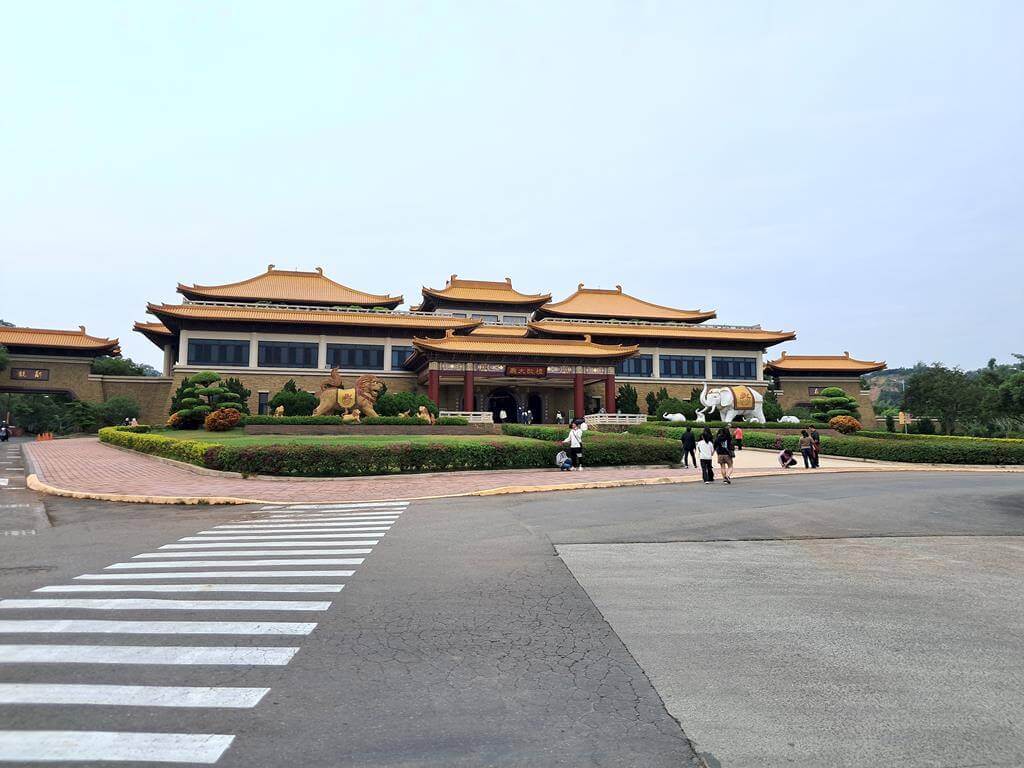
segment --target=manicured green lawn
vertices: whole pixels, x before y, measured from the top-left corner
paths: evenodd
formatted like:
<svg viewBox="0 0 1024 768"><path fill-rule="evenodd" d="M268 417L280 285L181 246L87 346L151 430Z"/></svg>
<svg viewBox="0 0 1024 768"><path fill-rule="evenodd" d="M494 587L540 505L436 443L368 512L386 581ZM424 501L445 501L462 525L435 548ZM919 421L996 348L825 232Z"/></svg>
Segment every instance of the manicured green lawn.
<svg viewBox="0 0 1024 768"><path fill-rule="evenodd" d="M342 445L385 445L389 444L484 443L529 444L537 442L533 439L500 435L345 435L246 435L240 428L226 432L210 432L203 430L179 430L163 429L151 431L151 434L182 440L192 440L236 446L249 445L295 445L299 444Z"/></svg>

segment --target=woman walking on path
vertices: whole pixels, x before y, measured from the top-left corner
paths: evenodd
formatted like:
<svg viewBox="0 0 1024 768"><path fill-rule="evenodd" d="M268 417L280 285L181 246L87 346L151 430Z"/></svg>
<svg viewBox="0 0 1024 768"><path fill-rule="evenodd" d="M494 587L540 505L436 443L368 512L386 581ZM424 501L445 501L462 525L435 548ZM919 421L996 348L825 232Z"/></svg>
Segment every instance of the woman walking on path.
<svg viewBox="0 0 1024 768"><path fill-rule="evenodd" d="M743 446L743 430L741 426L737 426L733 433L733 437L735 444L736 450L742 450Z"/></svg>
<svg viewBox="0 0 1024 768"><path fill-rule="evenodd" d="M811 438L813 451L812 452L812 460L814 469L819 467L819 458L821 443L820 435L816 428L812 426L810 430L809 437Z"/></svg>
<svg viewBox="0 0 1024 768"><path fill-rule="evenodd" d="M735 449L732 435L729 430L728 426L723 426L719 431L714 442L715 451L717 455L723 479L726 484L731 484L731 475L733 467L733 458Z"/></svg>
<svg viewBox="0 0 1024 768"><path fill-rule="evenodd" d="M705 428L701 436L701 439L697 442L696 451L702 471L703 482L706 484L714 482L714 475L712 461L714 454L714 446L711 432L709 428Z"/></svg>
<svg viewBox="0 0 1024 768"><path fill-rule="evenodd" d="M581 467L583 431L579 420L574 420L571 425L568 437L562 442L568 446L568 453L572 461L572 471L581 471Z"/></svg>
<svg viewBox="0 0 1024 768"><path fill-rule="evenodd" d="M815 468L816 464L813 459L813 441L807 430L801 430L801 436L798 444L803 457L804 464L804 468Z"/></svg>
<svg viewBox="0 0 1024 768"><path fill-rule="evenodd" d="M689 468L691 459L695 469L698 465L695 452L696 444L696 438L692 431L691 427L687 426L681 438L684 463L684 468Z"/></svg>

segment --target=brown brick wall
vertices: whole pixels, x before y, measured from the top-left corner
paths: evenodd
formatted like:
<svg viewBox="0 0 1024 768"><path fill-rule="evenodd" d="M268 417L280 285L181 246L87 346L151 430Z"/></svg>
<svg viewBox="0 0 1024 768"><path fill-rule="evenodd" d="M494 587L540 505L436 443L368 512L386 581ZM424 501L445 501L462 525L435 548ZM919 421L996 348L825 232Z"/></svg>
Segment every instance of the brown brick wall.
<svg viewBox="0 0 1024 768"><path fill-rule="evenodd" d="M778 396L780 404L785 412L801 404L807 404L812 396L809 392L810 387L839 387L849 396L857 400L861 423L867 428L873 428L875 421L874 409L869 395L861 393L859 379L840 379L825 377L787 377L783 376L778 378L782 391Z"/></svg>
<svg viewBox="0 0 1024 768"><path fill-rule="evenodd" d="M3 381L0 388L6 391L50 393L57 392L68 392L78 399L93 402L100 402L104 398L99 381L90 381L91 360L61 360L57 358L46 359L31 357L25 357L11 354L7 370L0 372ZM18 368L42 369L48 371L48 380L14 379L14 370Z"/></svg>

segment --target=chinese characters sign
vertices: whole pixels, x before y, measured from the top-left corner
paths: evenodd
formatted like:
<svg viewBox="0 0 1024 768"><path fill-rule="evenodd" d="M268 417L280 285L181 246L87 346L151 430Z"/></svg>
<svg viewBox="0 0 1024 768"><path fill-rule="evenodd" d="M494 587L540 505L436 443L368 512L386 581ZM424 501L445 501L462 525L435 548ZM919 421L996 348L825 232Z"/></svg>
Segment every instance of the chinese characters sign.
<svg viewBox="0 0 1024 768"><path fill-rule="evenodd" d="M49 381L49 369L21 368L10 368L11 379L18 380Z"/></svg>
<svg viewBox="0 0 1024 768"><path fill-rule="evenodd" d="M519 377L542 378L546 377L547 373L547 366L541 366L507 365L505 368L505 375L511 377Z"/></svg>

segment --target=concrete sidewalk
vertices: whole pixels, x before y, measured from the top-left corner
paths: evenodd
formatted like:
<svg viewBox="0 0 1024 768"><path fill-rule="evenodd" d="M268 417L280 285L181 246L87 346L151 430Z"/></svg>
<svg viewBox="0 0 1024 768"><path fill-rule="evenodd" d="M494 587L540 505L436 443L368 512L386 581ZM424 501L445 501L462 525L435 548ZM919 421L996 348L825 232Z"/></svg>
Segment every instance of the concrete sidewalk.
<svg viewBox="0 0 1024 768"><path fill-rule="evenodd" d="M671 468L664 466L584 469L582 473L566 473L553 469L539 469L436 473L322 479L257 477L248 478L203 470L104 445L93 437L25 444L33 475L28 476L29 487L45 493L80 498L147 503L255 503L393 500L612 487L701 481L700 470ZM822 468L813 472L799 469L780 470L773 451L747 450L737 453L735 477L786 474L796 476L827 472L864 472L945 469L922 465L884 463L822 457ZM948 467L960 471L971 468ZM994 466L983 470L998 471Z"/></svg>

